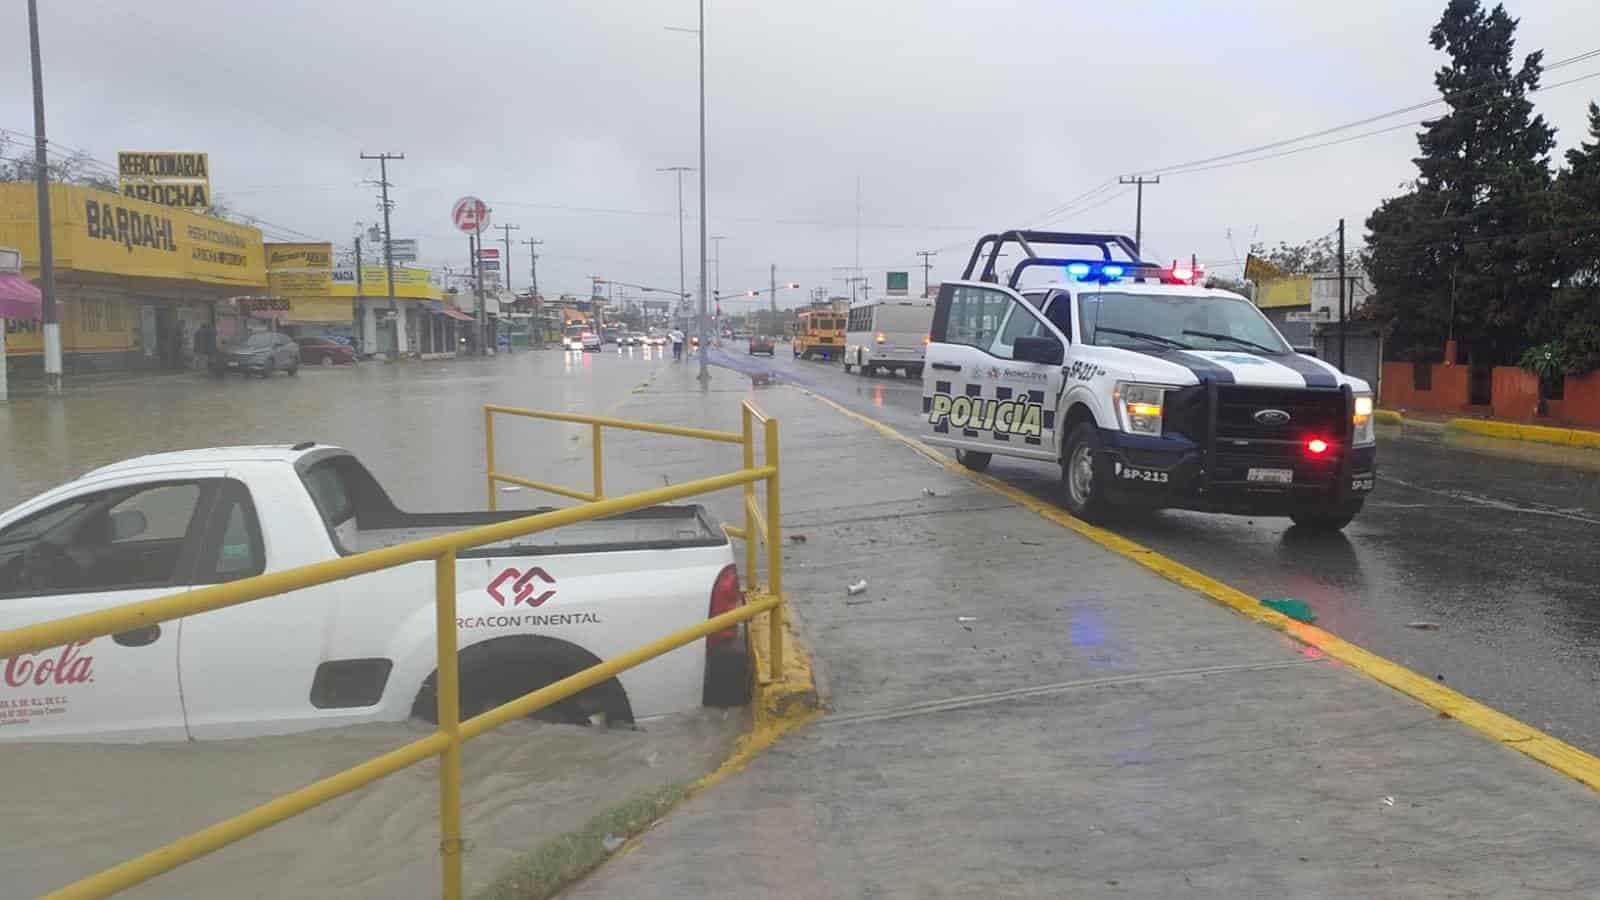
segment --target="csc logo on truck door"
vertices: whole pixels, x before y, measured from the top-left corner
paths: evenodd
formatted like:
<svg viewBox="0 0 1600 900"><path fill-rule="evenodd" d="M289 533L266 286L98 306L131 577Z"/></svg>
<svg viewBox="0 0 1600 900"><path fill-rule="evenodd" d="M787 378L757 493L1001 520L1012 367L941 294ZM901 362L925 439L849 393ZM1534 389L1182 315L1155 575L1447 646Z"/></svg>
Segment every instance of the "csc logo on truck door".
<svg viewBox="0 0 1600 900"><path fill-rule="evenodd" d="M553 589L547 590L535 596L534 580L538 579L552 585L556 581L540 567L531 567L524 573L513 567L504 570L491 581L487 587L488 594L502 607L526 604L531 607L538 607L550 599L557 592ZM506 593L508 587L510 591L509 598Z"/></svg>
<svg viewBox="0 0 1600 900"><path fill-rule="evenodd" d="M938 431L941 424L970 431L984 431L1033 438L1041 437L1044 414L1042 402L1033 397L1034 391L1013 398L1009 396L990 399L979 396L953 395L942 382L941 389L932 395L928 410L930 422Z"/></svg>

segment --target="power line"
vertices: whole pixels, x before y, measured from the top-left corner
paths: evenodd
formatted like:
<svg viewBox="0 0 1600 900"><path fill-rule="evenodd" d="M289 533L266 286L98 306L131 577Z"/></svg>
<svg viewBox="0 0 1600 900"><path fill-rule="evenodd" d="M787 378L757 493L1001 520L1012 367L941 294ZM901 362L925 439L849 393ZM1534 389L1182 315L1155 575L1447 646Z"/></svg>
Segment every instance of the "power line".
<svg viewBox="0 0 1600 900"><path fill-rule="evenodd" d="M1289 138L1279 140L1232 152L1162 167L1140 170L1139 174L1150 175L1173 173L1177 171L1287 146L1412 112L1507 83L1513 79L1496 79L1477 86L1464 89L1448 96L1442 96L1385 112ZM1547 72L1600 56L1600 48L1545 65L1541 71ZM1588 75L1575 79L1532 88L1526 93L1536 93L1595 76ZM1370 132L1377 134L1389 129ZM1421 123L1407 123L1398 127Z"/></svg>

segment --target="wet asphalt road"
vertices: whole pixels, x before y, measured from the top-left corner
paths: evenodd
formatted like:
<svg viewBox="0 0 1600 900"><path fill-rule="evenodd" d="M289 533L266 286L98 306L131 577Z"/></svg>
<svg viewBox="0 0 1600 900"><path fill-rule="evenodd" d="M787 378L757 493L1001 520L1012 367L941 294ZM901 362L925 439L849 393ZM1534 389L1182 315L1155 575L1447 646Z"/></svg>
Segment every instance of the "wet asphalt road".
<svg viewBox="0 0 1600 900"><path fill-rule="evenodd" d="M1257 519L1168 511L1112 529L1256 597L1297 599L1310 603L1321 627L1588 750L1600 753L1600 478L1593 455L1550 453L1493 441L1476 448L1380 432L1379 487L1358 519L1340 536L1311 537L1292 530L1287 519ZM785 344L773 359L751 358L736 344L720 360L744 372L768 371L911 435L921 435L920 381L899 376L846 375L838 363L796 361ZM1059 474L1053 466L996 457L988 472L1054 502ZM1566 465L1508 457L1504 454L1557 458ZM1410 627L1423 622L1438 624L1438 631Z"/></svg>

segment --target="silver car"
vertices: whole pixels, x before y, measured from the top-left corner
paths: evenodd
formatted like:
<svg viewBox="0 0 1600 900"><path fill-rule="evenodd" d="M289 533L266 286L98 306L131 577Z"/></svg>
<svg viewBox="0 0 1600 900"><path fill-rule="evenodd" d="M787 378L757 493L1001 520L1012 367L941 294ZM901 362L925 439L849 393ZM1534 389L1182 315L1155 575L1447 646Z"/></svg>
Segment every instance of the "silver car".
<svg viewBox="0 0 1600 900"><path fill-rule="evenodd" d="M213 364L213 372L219 375L236 372L267 377L277 370L284 370L290 375L296 375L301 362L300 348L296 342L287 335L269 332L261 332L247 336L243 341L226 345L217 356Z"/></svg>

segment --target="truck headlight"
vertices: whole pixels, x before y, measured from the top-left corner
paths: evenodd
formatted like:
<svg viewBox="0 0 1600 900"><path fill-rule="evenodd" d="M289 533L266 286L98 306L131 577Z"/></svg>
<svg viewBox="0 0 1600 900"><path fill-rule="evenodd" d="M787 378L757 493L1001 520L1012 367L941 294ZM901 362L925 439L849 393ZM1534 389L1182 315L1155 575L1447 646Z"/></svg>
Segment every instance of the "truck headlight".
<svg viewBox="0 0 1600 900"><path fill-rule="evenodd" d="M1159 436L1162 432L1164 389L1158 386L1120 383L1114 387L1113 400L1117 408L1121 426L1126 433Z"/></svg>
<svg viewBox="0 0 1600 900"><path fill-rule="evenodd" d="M1373 415L1374 403L1372 395L1368 393L1359 393L1354 396L1354 406L1352 419L1353 429L1353 444L1358 445L1369 445L1375 443L1375 420Z"/></svg>

